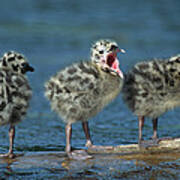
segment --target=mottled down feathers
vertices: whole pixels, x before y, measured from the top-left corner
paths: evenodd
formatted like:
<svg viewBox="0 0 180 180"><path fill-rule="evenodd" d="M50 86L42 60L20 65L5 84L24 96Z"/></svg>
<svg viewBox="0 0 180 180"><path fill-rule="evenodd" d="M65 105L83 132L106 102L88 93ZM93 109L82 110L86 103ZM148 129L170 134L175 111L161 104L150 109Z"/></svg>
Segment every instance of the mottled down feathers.
<svg viewBox="0 0 180 180"><path fill-rule="evenodd" d="M9 123L13 124L19 122L26 113L29 103L29 99L31 98L32 92L27 79L24 73L22 73L24 66L23 64L27 63L27 62L24 56L18 53L11 51L9 52L4 54L4 55L0 61L0 125L4 125Z"/></svg>
<svg viewBox="0 0 180 180"><path fill-rule="evenodd" d="M69 123L80 121L86 121L90 118L95 115L107 104L117 96L121 89L122 85L122 79L118 65L117 53L118 47L116 43L112 41L108 40L101 40L93 44L91 50L91 61L85 61L74 64L60 71L54 76L51 77L49 81L45 85L46 90L45 93L46 97L50 100L52 109L58 113L66 123L71 122Z"/></svg>
<svg viewBox="0 0 180 180"><path fill-rule="evenodd" d="M45 94L51 102L51 106L53 110L57 112L63 119L66 122L86 121L97 113L110 101L120 92L122 80L119 77L103 71L99 68L97 64L93 62L80 62L64 69L56 74L55 76L51 77L49 81L45 84L46 90Z"/></svg>
<svg viewBox="0 0 180 180"><path fill-rule="evenodd" d="M129 107L136 115L141 116L145 116L153 118L157 118L163 113L171 109L180 105L180 100L179 102L180 96L180 55L179 55L166 59L155 59L151 61L137 63L127 74L125 79L123 91L123 98Z"/></svg>

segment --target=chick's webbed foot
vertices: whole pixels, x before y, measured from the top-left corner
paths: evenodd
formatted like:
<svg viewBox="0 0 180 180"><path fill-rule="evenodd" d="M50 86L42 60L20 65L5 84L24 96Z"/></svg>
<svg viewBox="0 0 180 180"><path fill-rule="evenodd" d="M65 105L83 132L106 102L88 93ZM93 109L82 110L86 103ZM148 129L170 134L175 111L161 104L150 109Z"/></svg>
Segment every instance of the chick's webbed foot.
<svg viewBox="0 0 180 180"><path fill-rule="evenodd" d="M77 160L84 160L94 158L92 156L88 154L85 150L76 150L72 151L67 153L67 154L70 159Z"/></svg>

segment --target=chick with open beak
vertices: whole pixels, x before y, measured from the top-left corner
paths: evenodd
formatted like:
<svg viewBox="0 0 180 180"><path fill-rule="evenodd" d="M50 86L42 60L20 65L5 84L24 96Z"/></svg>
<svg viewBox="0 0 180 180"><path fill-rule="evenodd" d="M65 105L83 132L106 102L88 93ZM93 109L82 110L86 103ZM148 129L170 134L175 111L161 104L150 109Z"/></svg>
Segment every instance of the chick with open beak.
<svg viewBox="0 0 180 180"><path fill-rule="evenodd" d="M97 41L95 45L92 47L91 52L91 60L97 62L95 63L99 63L102 68L109 71L116 72L123 80L123 74L121 70L120 69L119 64L120 64L118 59L117 56L118 53L125 53L125 50L119 48L116 42L108 40L100 40L102 41Z"/></svg>
<svg viewBox="0 0 180 180"><path fill-rule="evenodd" d="M91 56L90 61L84 61L77 63L71 65L61 70L53 76L46 82L45 86L46 90L45 95L50 101L52 110L58 113L66 124L66 152L69 158L76 159L86 159L90 157L84 150L79 151L73 150L71 148L72 124L76 122L81 122L85 134L86 140L86 147L96 149L109 148L109 146L99 146L93 145L89 131L88 120L94 116L99 112L116 97L120 92L122 88L123 82L123 76L121 71L119 67L119 62L117 58L117 52L124 52L123 50L119 49L117 44L113 41L107 40L101 40L93 44L91 50Z"/></svg>

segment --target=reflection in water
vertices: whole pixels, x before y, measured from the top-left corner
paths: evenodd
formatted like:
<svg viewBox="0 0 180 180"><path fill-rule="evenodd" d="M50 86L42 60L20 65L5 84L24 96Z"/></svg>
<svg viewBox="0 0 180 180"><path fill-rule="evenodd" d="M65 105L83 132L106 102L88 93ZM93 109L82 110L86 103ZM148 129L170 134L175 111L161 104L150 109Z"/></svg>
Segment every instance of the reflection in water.
<svg viewBox="0 0 180 180"><path fill-rule="evenodd" d="M3 180L4 177L5 179L9 177L9 176L13 174L13 169L12 171L11 165L15 162L17 161L14 159L5 158L1 158L0 161L0 176Z"/></svg>
<svg viewBox="0 0 180 180"><path fill-rule="evenodd" d="M101 177L126 178L131 179L138 178L143 179L147 177L154 179L159 178L166 178L164 179L173 178L179 178L180 163L178 160L180 157L180 153L160 153L162 154L140 155L121 156L115 155L97 155L91 160L81 161L77 161L65 159L61 164L67 171L69 178L91 177L92 178ZM174 161L174 163L171 162Z"/></svg>
<svg viewBox="0 0 180 180"><path fill-rule="evenodd" d="M100 178L108 177L115 178L124 178L131 179L138 178L142 179L146 177L157 178L177 178L177 180L179 176L180 164L180 153L167 153L143 155L142 154L136 155L131 155L103 154L93 154L94 158L82 161L68 159L65 153L55 152L39 152L35 153L29 153L24 156L20 156L12 160L10 159L0 159L1 169L1 174L7 178L9 176L22 178L23 177L29 177L29 176L34 178L39 177L43 178L47 176L48 177L56 177L60 176L64 178Z"/></svg>

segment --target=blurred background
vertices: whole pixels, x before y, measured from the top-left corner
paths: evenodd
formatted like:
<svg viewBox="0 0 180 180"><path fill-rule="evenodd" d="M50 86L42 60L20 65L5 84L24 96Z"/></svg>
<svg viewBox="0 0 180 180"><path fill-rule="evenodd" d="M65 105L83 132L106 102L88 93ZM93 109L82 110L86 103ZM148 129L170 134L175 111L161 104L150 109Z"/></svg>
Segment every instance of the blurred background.
<svg viewBox="0 0 180 180"><path fill-rule="evenodd" d="M124 1L109 0L80 0L76 1L72 0L33 0L23 1L19 0L13 1L7 0L1 2L0 19L0 51L1 57L7 50L14 50L18 52L23 53L34 67L36 72L27 74L33 91L33 96L28 113L24 121L17 126L17 130L15 142L15 150L20 152L53 151L64 151L65 145L65 138L64 125L60 118L53 112L51 112L49 103L44 96L44 84L50 77L63 68L75 62L82 60L88 60L92 43L100 39L107 38L113 39L118 43L120 47L126 50L126 54L119 55L119 59L121 64L121 68L124 73L130 69L137 61L147 60L154 57L167 57L180 53L180 0L156 0L146 1L140 0L132 1L128 0ZM137 118L131 113L123 102L120 95L100 113L90 121L90 128L92 137L94 144L107 145L114 145L135 143L138 139L138 123ZM180 137L179 131L180 127L179 118L180 118L179 109L175 109L167 113L160 118L159 125L159 136L167 136ZM72 143L73 147L84 147L85 138L80 124L73 124L73 136ZM8 139L8 127L1 127L0 148L0 152L6 152L9 146ZM152 133L151 121L147 120L145 124L145 138L149 138Z"/></svg>

